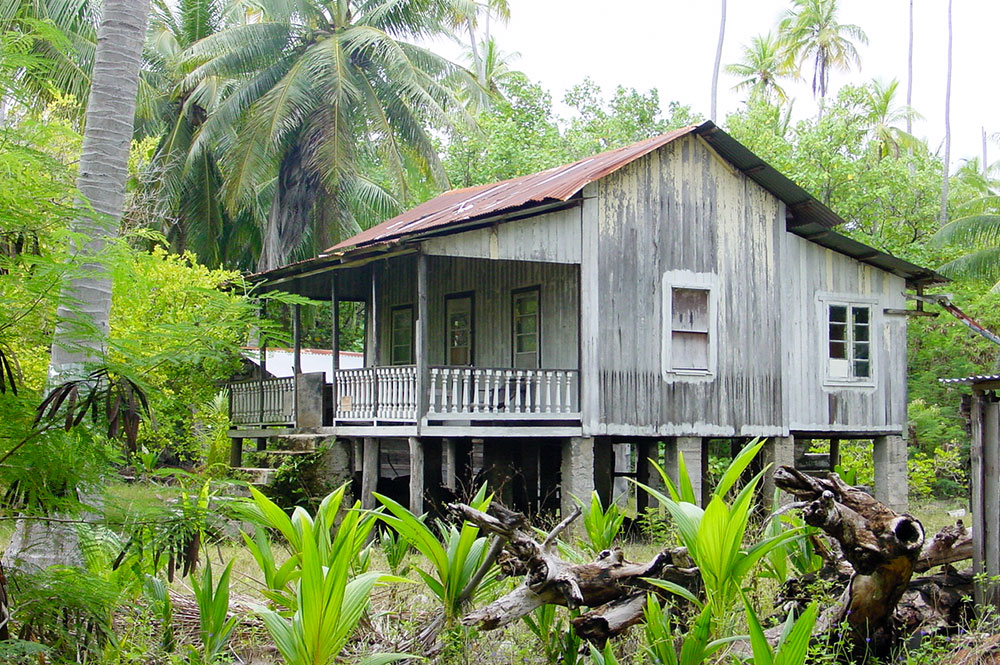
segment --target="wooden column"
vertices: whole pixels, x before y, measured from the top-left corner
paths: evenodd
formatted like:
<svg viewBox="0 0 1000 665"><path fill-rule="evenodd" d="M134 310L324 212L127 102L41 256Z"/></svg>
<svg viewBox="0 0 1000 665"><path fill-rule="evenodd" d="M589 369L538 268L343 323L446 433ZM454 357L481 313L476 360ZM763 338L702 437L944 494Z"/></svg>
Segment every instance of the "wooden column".
<svg viewBox="0 0 1000 665"><path fill-rule="evenodd" d="M429 318L428 309L428 257L421 252L417 257L417 310L416 333L416 358L417 420L418 432L420 431L421 423L429 408L429 395L430 383L429 378L428 345Z"/></svg>
<svg viewBox="0 0 1000 665"><path fill-rule="evenodd" d="M331 306L331 366L332 370L331 377L331 395L332 417L335 422L339 403L339 397L337 389L337 373L340 367L340 336L339 303L337 285L337 271L331 271L331 286L330 290Z"/></svg>
<svg viewBox="0 0 1000 665"><path fill-rule="evenodd" d="M831 438L829 441L829 454L830 458L829 463L829 470L834 471L836 466L840 464L840 438Z"/></svg>
<svg viewBox="0 0 1000 665"><path fill-rule="evenodd" d="M362 508L367 509L374 509L376 503L373 493L377 491L377 485L380 473L380 449L379 440L373 437L365 437L363 443L363 453L361 494Z"/></svg>
<svg viewBox="0 0 1000 665"><path fill-rule="evenodd" d="M302 330L301 321L301 307L298 303L293 306L293 315L292 319L293 331L293 373L296 375L302 373L301 364Z"/></svg>
<svg viewBox="0 0 1000 665"><path fill-rule="evenodd" d="M259 413L258 424L263 424L264 418L265 402L264 383L267 372L267 344L265 338L261 334L259 342L259 366L258 399ZM262 451L266 449L266 445L267 439L263 437L256 438L257 451ZM259 315L261 319L266 318L266 301L261 299L259 307Z"/></svg>
<svg viewBox="0 0 1000 665"><path fill-rule="evenodd" d="M230 466L233 468L238 468L242 467L243 437L234 437L231 439L230 462Z"/></svg>
<svg viewBox="0 0 1000 665"><path fill-rule="evenodd" d="M430 441L426 442L419 437L408 437L410 466L409 507L410 511L417 515L425 513L425 493L429 486L428 480L432 475L435 460L433 455L427 455ZM437 466L438 478L440 478L440 455L437 455Z"/></svg>
<svg viewBox="0 0 1000 665"><path fill-rule="evenodd" d="M610 440L605 437L597 437L594 443L594 478L593 485L601 500L602 504L605 508L611 505L613 488L615 461L613 446ZM590 497L579 497L585 503L590 502Z"/></svg>
<svg viewBox="0 0 1000 665"><path fill-rule="evenodd" d="M444 486L453 491L457 489L457 452L454 439L446 438L442 440L442 450L444 470Z"/></svg>
<svg viewBox="0 0 1000 665"><path fill-rule="evenodd" d="M974 574L985 574L985 582L976 585L976 604L982 603L1000 606L1000 585L995 581L1000 573L1000 405L994 393L975 389L971 413L972 425L972 494Z"/></svg>
<svg viewBox="0 0 1000 665"><path fill-rule="evenodd" d="M378 366L381 361L381 311L378 300L381 288L383 261L379 261L371 263L371 289L369 298L367 318L371 326L370 333L370 358L367 354L365 360L366 365L371 367Z"/></svg>

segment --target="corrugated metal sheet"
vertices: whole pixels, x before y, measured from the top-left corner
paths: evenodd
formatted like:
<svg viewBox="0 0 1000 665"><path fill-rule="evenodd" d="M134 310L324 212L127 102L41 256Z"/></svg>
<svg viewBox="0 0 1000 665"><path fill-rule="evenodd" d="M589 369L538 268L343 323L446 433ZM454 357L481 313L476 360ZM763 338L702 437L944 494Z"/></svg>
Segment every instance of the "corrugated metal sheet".
<svg viewBox="0 0 1000 665"><path fill-rule="evenodd" d="M348 251L387 245L410 237L457 231L468 223L521 211L525 214L537 213L541 207L568 201L588 184L608 175L639 158L679 138L690 135L698 136L735 167L785 203L788 212L787 229L803 238L907 279L911 285L939 283L949 281L935 272L886 254L830 230L844 221L831 210L711 122L676 129L669 133L565 165L500 182L449 191L330 248L318 257L253 276L254 281L269 281L316 270L325 262L335 262Z"/></svg>
<svg viewBox="0 0 1000 665"><path fill-rule="evenodd" d="M969 385L977 383L1000 381L1000 374L989 374L987 375L975 375L964 377L939 379L939 382L946 384L954 384Z"/></svg>
<svg viewBox="0 0 1000 665"><path fill-rule="evenodd" d="M449 191L439 196L357 235L327 250L330 254L348 248L358 248L380 244L411 234L449 226L458 223L493 215L534 203L550 201L566 201L586 185L603 177L658 148L697 130L699 126L688 126L666 134L580 160L576 162L500 182Z"/></svg>

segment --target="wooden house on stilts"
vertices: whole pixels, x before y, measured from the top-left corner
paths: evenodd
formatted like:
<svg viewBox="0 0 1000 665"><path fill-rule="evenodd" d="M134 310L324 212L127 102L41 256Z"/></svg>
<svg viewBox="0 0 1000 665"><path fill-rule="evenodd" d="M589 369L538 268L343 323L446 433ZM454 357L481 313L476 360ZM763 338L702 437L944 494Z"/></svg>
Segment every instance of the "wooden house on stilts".
<svg viewBox="0 0 1000 665"><path fill-rule="evenodd" d="M468 483L478 466L507 503L529 511L558 508L596 488L607 499L616 473L649 479L648 458L659 459L674 474L679 451L698 480L705 475L708 440L767 437L766 460L781 464L816 461L796 447L796 440L831 439L867 439L873 440L877 496L898 511L906 506L906 290L943 280L939 275L840 235L832 229L844 220L708 121L560 167L498 183L450 191L345 241L317 257L255 276L262 290L284 290L318 300L363 302L366 325L363 368L334 368L331 383L318 374L232 385L233 461L238 466L244 438L331 436L346 477L358 473L360 498L368 505L381 476L408 476L411 507L420 513L435 486ZM613 454L627 444L630 455ZM339 348L334 322L332 347Z"/></svg>

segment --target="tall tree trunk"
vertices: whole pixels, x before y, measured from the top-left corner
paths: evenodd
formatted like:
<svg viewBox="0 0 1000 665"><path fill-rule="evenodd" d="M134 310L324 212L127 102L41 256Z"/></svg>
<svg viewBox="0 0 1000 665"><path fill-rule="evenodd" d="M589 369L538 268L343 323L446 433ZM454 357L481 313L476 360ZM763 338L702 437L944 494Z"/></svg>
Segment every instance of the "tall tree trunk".
<svg viewBox="0 0 1000 665"><path fill-rule="evenodd" d="M947 206L950 166L950 145L951 141L950 118L950 107L952 72L953 29L952 22L952 0L949 0L947 26L948 33L946 89L945 102L945 126L944 149L944 163L942 181L941 202L939 221L942 226L948 222Z"/></svg>
<svg viewBox="0 0 1000 665"><path fill-rule="evenodd" d="M909 23L908 56L907 87L906 103L908 110L912 108L913 67L914 27L914 0L909 0ZM907 112L906 123L906 133L912 135L912 114Z"/></svg>
<svg viewBox="0 0 1000 665"><path fill-rule="evenodd" d="M485 63L482 56L479 51L478 46L474 23L469 17L466 21L466 28L468 33L470 44L470 48L477 80L481 86L485 86Z"/></svg>
<svg viewBox="0 0 1000 665"><path fill-rule="evenodd" d="M726 20L726 0L721 0L721 13L719 34L713 72L711 98L711 102L710 117L712 121L718 121L717 111L718 81L721 64L722 53L724 41Z"/></svg>
<svg viewBox="0 0 1000 665"><path fill-rule="evenodd" d="M141 59L147 23L149 0L106 0L103 6L93 67L77 186L92 208L92 212L79 215L72 228L86 240L75 248L81 264L81 271L63 286L50 363L50 377L69 375L100 356L109 325L111 298L111 278L100 256L109 240L116 236L123 209Z"/></svg>

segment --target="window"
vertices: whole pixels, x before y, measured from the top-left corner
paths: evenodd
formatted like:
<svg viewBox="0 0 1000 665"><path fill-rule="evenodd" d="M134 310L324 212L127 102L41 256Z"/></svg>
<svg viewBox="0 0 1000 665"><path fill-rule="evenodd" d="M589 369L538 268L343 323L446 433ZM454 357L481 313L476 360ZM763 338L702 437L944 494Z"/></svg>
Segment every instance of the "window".
<svg viewBox="0 0 1000 665"><path fill-rule="evenodd" d="M870 305L864 305L845 303L827 303L828 357L828 378L835 380L852 381L870 381L872 376L871 335L872 323L872 309Z"/></svg>
<svg viewBox="0 0 1000 665"><path fill-rule="evenodd" d="M468 293L450 295L446 297L445 304L446 338L445 361L447 365L467 366L473 364L473 295Z"/></svg>
<svg viewBox="0 0 1000 665"><path fill-rule="evenodd" d="M540 367L540 291L537 286L512 292L512 300L513 364L515 368L532 369Z"/></svg>
<svg viewBox="0 0 1000 665"><path fill-rule="evenodd" d="M667 381L682 380L710 380L716 370L717 346L716 336L717 326L716 318L718 277L711 273L697 273L679 270L666 272L663 277L662 359L664 376Z"/></svg>
<svg viewBox="0 0 1000 665"><path fill-rule="evenodd" d="M710 293L708 289L685 288L673 287L671 297L672 306L671 325L672 369L708 372L710 368L709 361L709 299Z"/></svg>
<svg viewBox="0 0 1000 665"><path fill-rule="evenodd" d="M392 307L391 316L390 364L395 365L413 364L414 328L413 309L411 305Z"/></svg>

